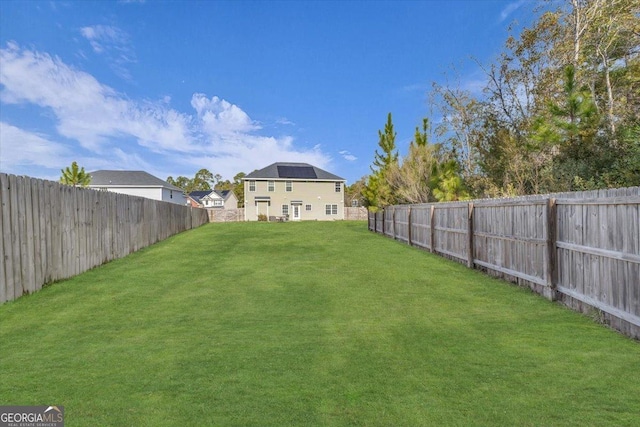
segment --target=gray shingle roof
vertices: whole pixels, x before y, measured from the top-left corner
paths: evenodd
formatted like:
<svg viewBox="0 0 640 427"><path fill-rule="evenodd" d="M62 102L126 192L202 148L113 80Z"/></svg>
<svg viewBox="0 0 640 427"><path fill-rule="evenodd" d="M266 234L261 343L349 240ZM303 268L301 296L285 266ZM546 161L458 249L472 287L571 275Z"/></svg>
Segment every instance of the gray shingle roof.
<svg viewBox="0 0 640 427"><path fill-rule="evenodd" d="M345 179L324 170L316 167L307 163L276 162L262 169L254 171L245 176L244 179L285 179L289 178L294 179L300 179L311 180L315 179L320 180L345 181Z"/></svg>
<svg viewBox="0 0 640 427"><path fill-rule="evenodd" d="M91 181L90 186L132 186L155 187L162 187L177 191L183 191L183 190L160 179L144 171L101 170L88 173L91 175Z"/></svg>
<svg viewBox="0 0 640 427"><path fill-rule="evenodd" d="M202 204L201 200L202 198L211 193L210 189L209 191L194 191L187 194L192 198L192 199L198 203Z"/></svg>
<svg viewBox="0 0 640 427"><path fill-rule="evenodd" d="M209 190L203 191L197 190L199 191L194 191L187 194L192 198L192 199L199 203L202 203L201 200L204 197L208 195L213 191L214 192L221 197L226 201L230 195L230 190Z"/></svg>

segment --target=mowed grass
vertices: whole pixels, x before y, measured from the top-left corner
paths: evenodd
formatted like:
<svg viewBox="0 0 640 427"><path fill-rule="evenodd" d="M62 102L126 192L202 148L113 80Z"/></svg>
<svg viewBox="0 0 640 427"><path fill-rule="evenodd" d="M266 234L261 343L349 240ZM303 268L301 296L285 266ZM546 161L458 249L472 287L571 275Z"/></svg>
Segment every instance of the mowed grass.
<svg viewBox="0 0 640 427"><path fill-rule="evenodd" d="M376 426L625 426L640 426L640 344L525 290L392 240L369 232L362 222L209 224L0 307L0 405L64 405L67 426L332 426L353 425Z"/></svg>

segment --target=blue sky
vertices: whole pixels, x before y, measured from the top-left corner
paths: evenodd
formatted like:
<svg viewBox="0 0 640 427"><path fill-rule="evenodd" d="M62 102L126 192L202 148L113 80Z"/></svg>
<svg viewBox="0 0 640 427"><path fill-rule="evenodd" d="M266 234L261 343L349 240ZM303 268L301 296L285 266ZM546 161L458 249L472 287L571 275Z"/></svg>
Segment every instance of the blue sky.
<svg viewBox="0 0 640 427"><path fill-rule="evenodd" d="M387 114L392 112L400 155L405 154L416 127L426 115L437 121L428 109L427 92L433 82L457 81L461 87L477 90L483 76L473 57L485 65L497 57L507 37L509 25L517 21L519 27L530 23L535 2L522 0L420 1L118 1L7 1L0 2L0 172L57 180L61 170L75 160L88 171L103 169L144 170L161 178L182 175L191 177L202 167L231 180L238 171L247 173L277 161L308 162L345 178L350 184L368 173Z"/></svg>

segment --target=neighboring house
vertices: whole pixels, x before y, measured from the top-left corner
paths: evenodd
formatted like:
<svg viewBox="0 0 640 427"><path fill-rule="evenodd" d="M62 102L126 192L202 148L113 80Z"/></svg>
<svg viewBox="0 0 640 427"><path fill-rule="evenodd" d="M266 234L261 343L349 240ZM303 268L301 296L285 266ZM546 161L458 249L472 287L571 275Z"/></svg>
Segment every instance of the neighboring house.
<svg viewBox="0 0 640 427"><path fill-rule="evenodd" d="M163 180L143 171L98 170L90 173L91 177L91 182L88 187L94 189L103 190L173 203L183 205L187 205L187 199L182 189L170 184Z"/></svg>
<svg viewBox="0 0 640 427"><path fill-rule="evenodd" d="M245 221L257 221L259 215L265 215L269 220L284 218L295 221L300 220L344 220L344 189L345 179L306 163L275 163L262 169L252 172L244 177L245 215Z"/></svg>
<svg viewBox="0 0 640 427"><path fill-rule="evenodd" d="M188 194L190 205L195 207L223 209L236 209L238 206L238 201L236 196L232 190L208 190L206 191L195 191Z"/></svg>

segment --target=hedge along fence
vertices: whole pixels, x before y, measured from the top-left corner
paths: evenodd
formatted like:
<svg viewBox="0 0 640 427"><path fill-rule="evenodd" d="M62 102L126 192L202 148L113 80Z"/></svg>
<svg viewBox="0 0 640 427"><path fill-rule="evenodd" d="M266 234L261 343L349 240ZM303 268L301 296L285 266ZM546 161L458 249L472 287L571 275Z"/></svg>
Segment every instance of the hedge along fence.
<svg viewBox="0 0 640 427"><path fill-rule="evenodd" d="M479 200L464 202L391 206L382 211L369 213L369 229L393 238L485 271L491 274L526 286L552 300L558 300L575 309L586 312L596 309L611 326L630 336L640 339L640 186L624 189L569 193L506 199Z"/></svg>
<svg viewBox="0 0 640 427"><path fill-rule="evenodd" d="M173 235L208 222L206 210L132 196L103 191L65 186L55 182L4 174L0 174L0 228L2 235L0 242L0 303L15 299L24 294L40 290L44 285L76 275L108 261L122 257Z"/></svg>

